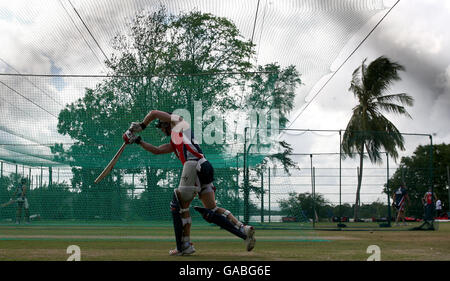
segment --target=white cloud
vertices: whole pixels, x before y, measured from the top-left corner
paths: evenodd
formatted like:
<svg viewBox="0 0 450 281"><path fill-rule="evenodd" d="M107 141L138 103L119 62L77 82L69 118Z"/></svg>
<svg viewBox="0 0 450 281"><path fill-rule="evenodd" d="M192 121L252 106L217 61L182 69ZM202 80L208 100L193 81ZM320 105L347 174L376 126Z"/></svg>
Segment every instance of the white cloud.
<svg viewBox="0 0 450 281"><path fill-rule="evenodd" d="M404 28L404 26L397 26L397 28L390 28L380 36L380 40L385 40L394 44L399 48L404 49L412 49L418 56L423 55L434 55L440 53L443 49L444 39L444 35L439 33L438 31L430 30L426 23L422 21L418 21L411 24L408 28Z"/></svg>

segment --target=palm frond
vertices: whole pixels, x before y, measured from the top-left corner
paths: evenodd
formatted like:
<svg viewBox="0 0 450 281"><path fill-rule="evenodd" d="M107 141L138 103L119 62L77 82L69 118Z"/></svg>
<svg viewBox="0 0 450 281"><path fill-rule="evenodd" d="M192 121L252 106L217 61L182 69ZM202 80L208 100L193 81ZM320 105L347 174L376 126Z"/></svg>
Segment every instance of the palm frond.
<svg viewBox="0 0 450 281"><path fill-rule="evenodd" d="M378 115L375 119L372 120L372 126L377 133L378 131L375 141L379 143L381 147L383 147L385 151L392 155L395 160L398 156L397 147L401 150L405 150L404 143L404 137L391 121L390 122L387 118L382 115Z"/></svg>
<svg viewBox="0 0 450 281"><path fill-rule="evenodd" d="M391 113L402 115L404 115L410 118L412 118L408 112L407 112L405 107L403 106L392 103L387 103L377 102L376 105L378 107L384 111Z"/></svg>
<svg viewBox="0 0 450 281"><path fill-rule="evenodd" d="M403 66L395 62L390 61L389 59L383 56L381 56L370 63L364 76L364 86L367 90L371 92L373 96L380 96L384 91L388 89L393 82L401 79L399 75L399 71L404 71L405 69Z"/></svg>
<svg viewBox="0 0 450 281"><path fill-rule="evenodd" d="M376 100L379 102L390 102L397 101L404 105L411 106L415 105L414 104L414 98L409 95L405 93L399 93L401 94L385 95L377 97L376 96Z"/></svg>
<svg viewBox="0 0 450 281"><path fill-rule="evenodd" d="M367 66L365 62L367 61L367 58L365 58L362 63L361 66L361 79L364 85L365 80L364 82L365 77L366 79Z"/></svg>
<svg viewBox="0 0 450 281"><path fill-rule="evenodd" d="M361 67L359 67L355 69L352 75L352 79L350 84L349 91L353 92L354 96L358 98L362 89L362 84L360 78L360 71Z"/></svg>

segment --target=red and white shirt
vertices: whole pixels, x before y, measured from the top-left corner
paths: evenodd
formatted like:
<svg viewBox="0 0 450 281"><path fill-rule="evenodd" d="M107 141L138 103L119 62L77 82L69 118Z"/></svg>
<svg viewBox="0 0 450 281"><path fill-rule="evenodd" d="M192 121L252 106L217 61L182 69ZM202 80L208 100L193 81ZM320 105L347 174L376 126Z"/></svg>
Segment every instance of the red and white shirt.
<svg viewBox="0 0 450 281"><path fill-rule="evenodd" d="M426 192L425 196L426 202L427 205L431 205L432 203L432 192Z"/></svg>
<svg viewBox="0 0 450 281"><path fill-rule="evenodd" d="M193 133L191 129L187 129L180 132L176 132L172 130L170 143L173 148L176 155L180 160L183 165L186 161L193 160L199 160L204 158L202 151L198 143L195 139Z"/></svg>

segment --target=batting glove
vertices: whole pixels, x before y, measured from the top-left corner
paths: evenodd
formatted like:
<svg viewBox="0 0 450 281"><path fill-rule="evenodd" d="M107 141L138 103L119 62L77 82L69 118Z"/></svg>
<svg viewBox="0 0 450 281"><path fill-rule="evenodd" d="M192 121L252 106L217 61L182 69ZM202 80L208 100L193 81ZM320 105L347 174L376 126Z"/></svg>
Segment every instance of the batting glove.
<svg viewBox="0 0 450 281"><path fill-rule="evenodd" d="M142 140L141 136L138 136L134 142L134 143L139 144L140 144L141 140Z"/></svg>
<svg viewBox="0 0 450 281"><path fill-rule="evenodd" d="M123 135L123 139L126 144L130 144L134 143L137 138L137 136L136 136L129 130L127 130Z"/></svg>
<svg viewBox="0 0 450 281"><path fill-rule="evenodd" d="M134 143L138 144L140 143L142 139L141 136L137 136L133 134L130 130L127 130L123 135L123 139L125 143L130 144Z"/></svg>
<svg viewBox="0 0 450 281"><path fill-rule="evenodd" d="M132 122L130 127L129 130L133 133L138 133L142 131L146 128L146 126L143 122L139 123L135 122Z"/></svg>

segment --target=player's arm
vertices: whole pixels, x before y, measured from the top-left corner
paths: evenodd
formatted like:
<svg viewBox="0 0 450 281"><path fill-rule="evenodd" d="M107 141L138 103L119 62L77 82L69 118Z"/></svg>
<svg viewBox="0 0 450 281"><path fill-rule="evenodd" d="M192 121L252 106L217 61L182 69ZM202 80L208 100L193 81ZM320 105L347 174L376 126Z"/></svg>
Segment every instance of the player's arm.
<svg viewBox="0 0 450 281"><path fill-rule="evenodd" d="M137 133L140 132L146 128L153 120L158 119L163 122L171 122L174 126L174 127L180 124L182 124L183 130L187 123L183 120L183 118L177 115L173 114L172 115L166 112L157 110L151 110L145 117L143 121L140 123L132 123L130 129L133 133Z"/></svg>
<svg viewBox="0 0 450 281"><path fill-rule="evenodd" d="M153 120L158 119L162 121L163 122L171 122L171 115L166 112L161 111L157 110L152 110L147 114L142 122L145 126L148 126Z"/></svg>
<svg viewBox="0 0 450 281"><path fill-rule="evenodd" d="M172 145L169 144L171 143L164 144L157 147L151 144L141 140L139 143L140 146L146 150L154 154L165 154L169 153L174 152Z"/></svg>

